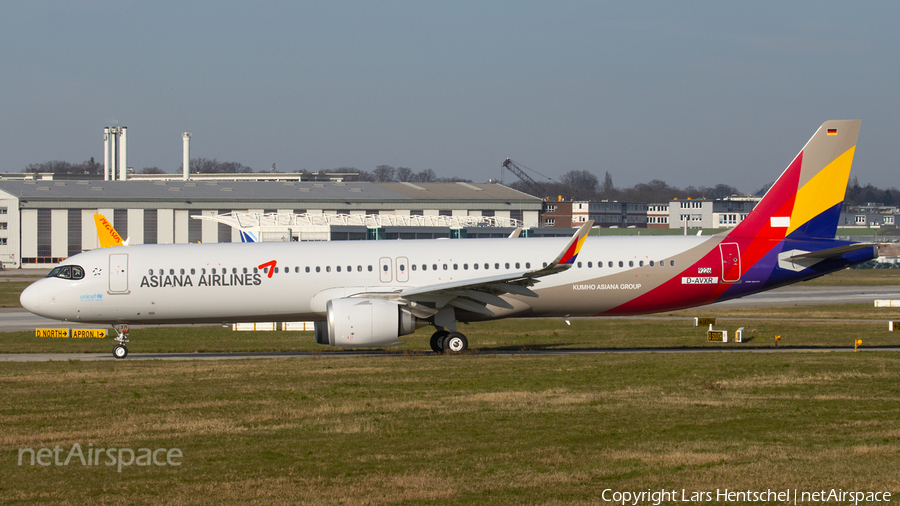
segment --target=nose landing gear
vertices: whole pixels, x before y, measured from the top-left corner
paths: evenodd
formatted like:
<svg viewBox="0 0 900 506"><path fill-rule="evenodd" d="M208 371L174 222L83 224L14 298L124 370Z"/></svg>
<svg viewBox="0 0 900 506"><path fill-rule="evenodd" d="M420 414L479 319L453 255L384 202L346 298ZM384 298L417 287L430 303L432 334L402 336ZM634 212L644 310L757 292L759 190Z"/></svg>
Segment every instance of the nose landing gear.
<svg viewBox="0 0 900 506"><path fill-rule="evenodd" d="M113 324L112 326L118 335L114 340L118 343L113 350L113 356L118 359L124 359L128 353L127 347L124 345L129 342L128 337L129 328L127 324Z"/></svg>

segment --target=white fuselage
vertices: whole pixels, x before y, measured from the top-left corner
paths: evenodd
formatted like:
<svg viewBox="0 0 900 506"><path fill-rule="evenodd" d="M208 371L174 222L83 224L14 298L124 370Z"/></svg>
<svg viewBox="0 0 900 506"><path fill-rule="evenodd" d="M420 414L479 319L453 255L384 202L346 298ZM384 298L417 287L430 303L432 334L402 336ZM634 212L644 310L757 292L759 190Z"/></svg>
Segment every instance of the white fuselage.
<svg viewBox="0 0 900 506"><path fill-rule="evenodd" d="M403 289L538 269L554 259L568 239L561 238L434 240L280 243L146 245L98 249L71 257L60 265L78 265L84 269L84 279L45 278L31 285L21 296L23 306L34 313L59 320L106 323L156 323L324 320L328 300L364 293L395 293ZM518 316L595 315L607 311L676 276L702 253L718 245L719 237L588 237L575 263L569 270L541 278L533 288L538 298L507 294L502 297L514 306L513 310L492 307L497 317ZM482 316L468 315L470 320L486 319ZM260 268L267 263L275 268Z"/></svg>

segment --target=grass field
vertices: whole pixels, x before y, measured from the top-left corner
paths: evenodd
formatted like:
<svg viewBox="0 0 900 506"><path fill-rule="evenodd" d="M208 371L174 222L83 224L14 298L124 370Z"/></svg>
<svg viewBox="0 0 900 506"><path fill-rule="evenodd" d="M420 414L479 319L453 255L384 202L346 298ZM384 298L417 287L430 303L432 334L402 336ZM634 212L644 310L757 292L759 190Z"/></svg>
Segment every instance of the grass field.
<svg viewBox="0 0 900 506"><path fill-rule="evenodd" d="M588 318L571 320L571 325L566 325L562 319L523 319L477 323L462 328L469 338L471 350L477 352L516 349L592 349L600 348L775 347L775 335L780 335L779 347L828 347L853 346L853 340L862 339L863 347L900 345L900 333L888 331L887 320L900 320L900 308L875 308L868 304L838 306L804 306L776 308L697 309L638 318ZM129 350L133 352L206 352L293 351L315 351L323 353L341 353L342 349L316 344L311 332L237 332L217 326L145 328L132 330ZM58 339L35 337L33 332L0 332L0 353L59 353L110 352L114 343L110 337L103 339ZM729 330L730 337L737 328L744 327L744 343L708 343L706 333L707 327L693 327L694 316L720 318L716 329ZM429 351L429 338L434 329L426 327L409 336L401 337L405 344L388 349L403 351Z"/></svg>
<svg viewBox="0 0 900 506"><path fill-rule="evenodd" d="M24 363L0 363L0 501L6 504L361 504L601 504L604 490L631 491L670 489L691 491L793 489L824 490L900 491L896 462L900 454L900 352L855 353L719 354L643 354L547 357L489 355L279 359L218 362L163 362L143 361ZM67 466L18 465L18 449L62 447L62 461L74 443L95 448L179 448L181 466L105 466L85 466L75 459Z"/></svg>

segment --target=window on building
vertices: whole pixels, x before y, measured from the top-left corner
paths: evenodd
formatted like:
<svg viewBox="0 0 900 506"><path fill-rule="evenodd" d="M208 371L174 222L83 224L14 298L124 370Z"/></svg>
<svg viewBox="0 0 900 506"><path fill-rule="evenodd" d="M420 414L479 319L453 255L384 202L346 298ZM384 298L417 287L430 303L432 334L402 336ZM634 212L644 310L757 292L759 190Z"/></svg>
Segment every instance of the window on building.
<svg viewBox="0 0 900 506"><path fill-rule="evenodd" d="M40 258L47 258L51 257L51 209L38 209L37 212L38 221L37 226L37 256Z"/></svg>
<svg viewBox="0 0 900 506"><path fill-rule="evenodd" d="M68 209L68 220L67 255L70 256L76 255L82 251L82 209Z"/></svg>
<svg viewBox="0 0 900 506"><path fill-rule="evenodd" d="M202 220L193 218L201 215L201 210L188 210L188 243L197 243L202 241Z"/></svg>
<svg viewBox="0 0 900 506"><path fill-rule="evenodd" d="M113 225L116 230L123 239L128 238L128 213L127 209L115 209L113 212Z"/></svg>
<svg viewBox="0 0 900 506"><path fill-rule="evenodd" d="M232 239L232 227L224 223L218 223L217 232L217 243L230 243ZM220 215L230 213L232 210L223 210L221 209L217 211Z"/></svg>
<svg viewBox="0 0 900 506"><path fill-rule="evenodd" d="M864 215L857 215L855 218L855 223L859 225L865 225L866 221L866 216Z"/></svg>
<svg viewBox="0 0 900 506"><path fill-rule="evenodd" d="M143 244L157 244L158 240L158 211L155 209L145 209L143 221L144 221L144 233Z"/></svg>

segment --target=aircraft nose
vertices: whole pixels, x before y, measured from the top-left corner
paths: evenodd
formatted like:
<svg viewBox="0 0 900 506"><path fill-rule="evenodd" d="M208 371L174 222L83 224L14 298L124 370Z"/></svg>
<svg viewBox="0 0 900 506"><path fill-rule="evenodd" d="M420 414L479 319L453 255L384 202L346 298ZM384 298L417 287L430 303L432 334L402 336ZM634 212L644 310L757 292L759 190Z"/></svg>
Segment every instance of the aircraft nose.
<svg viewBox="0 0 900 506"><path fill-rule="evenodd" d="M36 312L40 306L40 290L35 285L37 284L31 284L20 294L20 304L26 309L32 312Z"/></svg>

